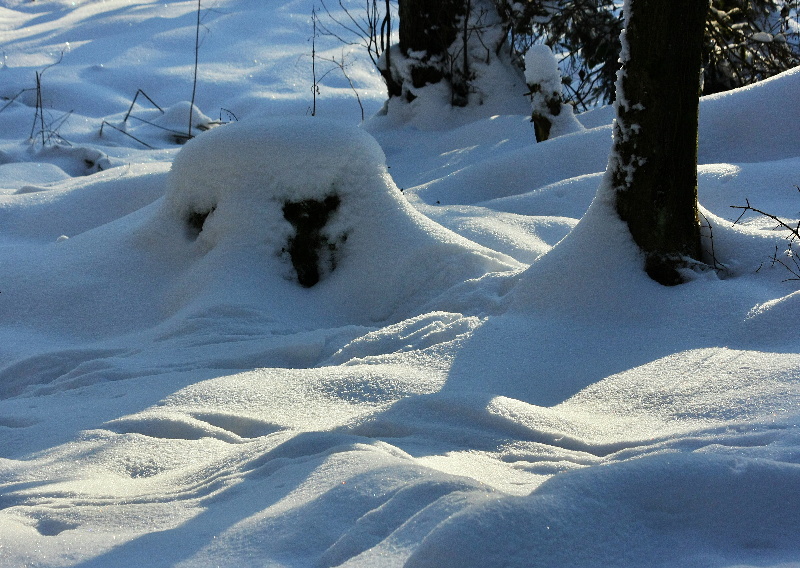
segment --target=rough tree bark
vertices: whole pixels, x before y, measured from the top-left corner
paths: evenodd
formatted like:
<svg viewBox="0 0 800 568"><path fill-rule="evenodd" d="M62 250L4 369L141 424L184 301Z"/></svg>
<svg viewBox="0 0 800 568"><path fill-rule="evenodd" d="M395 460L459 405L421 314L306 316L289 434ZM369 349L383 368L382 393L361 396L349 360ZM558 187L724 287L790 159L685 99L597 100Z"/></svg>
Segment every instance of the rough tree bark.
<svg viewBox="0 0 800 568"><path fill-rule="evenodd" d="M444 79L450 82L455 93L466 90L466 83L453 75L451 56L449 50L456 40L468 10L469 0L441 0L434 2L427 0L399 0L399 45L401 53L407 57L416 53L420 58L419 62L414 64L411 71L411 80L414 88L420 88L428 84L434 84Z"/></svg>
<svg viewBox="0 0 800 568"><path fill-rule="evenodd" d="M626 0L626 29L623 33L623 66L617 85L617 118L609 167L616 196L616 207L619 215L626 222L635 241L646 255L646 272L655 280L668 286L682 282L679 271L688 258L699 259L701 254L697 201L697 153L701 58L708 0Z"/></svg>
<svg viewBox="0 0 800 568"><path fill-rule="evenodd" d="M431 2L427 0L399 0L399 16L400 20L399 37L401 51L406 55L410 51L425 52L432 57L444 54L456 39L458 32L458 23L465 13L465 0L441 0L437 2Z"/></svg>

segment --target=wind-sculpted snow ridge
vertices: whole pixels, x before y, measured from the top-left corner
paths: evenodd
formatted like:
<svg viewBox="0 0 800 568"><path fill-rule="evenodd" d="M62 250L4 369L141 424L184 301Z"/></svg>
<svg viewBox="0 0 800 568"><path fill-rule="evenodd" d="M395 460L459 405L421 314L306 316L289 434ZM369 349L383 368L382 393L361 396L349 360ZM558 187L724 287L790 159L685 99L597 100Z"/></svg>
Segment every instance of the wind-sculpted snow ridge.
<svg viewBox="0 0 800 568"><path fill-rule="evenodd" d="M796 534L800 527L800 506L797 489L800 484L800 465L729 456L695 454L667 454L555 476L527 498L486 499L454 515L434 531L404 565L410 567L506 566L510 567L597 566L599 557L608 565L669 567L678 566L724 567L729 566L796 566L797 554Z"/></svg>
<svg viewBox="0 0 800 568"><path fill-rule="evenodd" d="M119 417L83 430L79 438L19 460L4 460L0 542L11 558L23 560L44 553L68 565L63 546L79 547L88 567L144 562L152 566L207 566L235 557L255 559L245 565L260 565L265 558L292 566L323 565L520 566L595 565L598 556L632 567L659 557L660 566L725 566L768 559L773 567L792 560L796 552L798 467L796 414L786 411L797 401L796 355L769 362L762 354L731 353L721 359L714 349L686 355L683 362L666 360L610 378L549 409L504 397L442 390L448 373L422 367L410 352L404 360L308 370L265 369L199 381L146 404L140 385L170 382L167 376L132 386L137 400L127 400L119 382L91 388L92 398L102 397ZM58 397L37 397L46 408L59 404ZM5 428L36 429L35 425L18 422ZM144 410L126 414L124 408L144 403ZM33 399L20 399L5 412Z"/></svg>

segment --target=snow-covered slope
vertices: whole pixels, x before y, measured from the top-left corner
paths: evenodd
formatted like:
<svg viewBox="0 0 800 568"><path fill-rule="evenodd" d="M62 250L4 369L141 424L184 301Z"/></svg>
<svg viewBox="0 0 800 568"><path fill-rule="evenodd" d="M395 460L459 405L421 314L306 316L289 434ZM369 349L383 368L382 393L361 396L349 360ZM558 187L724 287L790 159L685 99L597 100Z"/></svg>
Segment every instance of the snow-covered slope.
<svg viewBox="0 0 800 568"><path fill-rule="evenodd" d="M357 127L361 109L337 67L321 83L316 117L309 117L311 2L221 0L203 8L197 108L192 111L197 136L182 147L175 142L188 123L194 52L196 2L8 0L0 10L0 312L0 566L414 566L788 567L800 565L800 345L792 333L800 314L797 281L771 254L793 267L784 234L768 219L752 214L732 225L746 201L793 223L800 217L799 70L701 102L700 185L708 269L678 288L661 288L642 274L640 256L600 191L611 134L608 108L577 117L587 129L537 144L522 103L508 92L507 114L458 111L425 126L378 116ZM349 73L370 115L383 104L379 77L356 51L346 52ZM316 247L317 284L303 286L292 252L301 224ZM315 46L323 55L341 57L341 46L323 36ZM122 121L138 88L165 110L139 97L131 118ZM41 79L44 115L36 112L36 71Z"/></svg>

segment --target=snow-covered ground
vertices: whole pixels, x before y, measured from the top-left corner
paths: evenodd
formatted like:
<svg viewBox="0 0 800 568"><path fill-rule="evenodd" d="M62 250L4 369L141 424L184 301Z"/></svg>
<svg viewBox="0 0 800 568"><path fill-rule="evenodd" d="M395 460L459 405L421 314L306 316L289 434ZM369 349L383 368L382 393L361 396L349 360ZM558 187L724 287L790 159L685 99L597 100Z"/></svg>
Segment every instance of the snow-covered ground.
<svg viewBox="0 0 800 568"><path fill-rule="evenodd" d="M701 103L700 188L706 248L718 266L675 288L664 288L647 279L625 229L599 193L610 145L612 112L607 107L577 117L586 129L536 145L522 90L479 110L422 109L413 121L377 116L360 125L360 110L346 77L328 63L312 118L311 0L217 0L203 6L193 141L177 145L189 121L197 2L164 0L1 0L0 13L0 566L134 566L683 567L800 566L800 345L794 327L800 318L798 282L772 255L791 265L784 233L762 216L750 214L733 226L745 201L794 224L800 214L800 68L746 89L705 98ZM380 110L384 96L379 76L358 49L344 50L328 37L314 43L322 57L344 59L368 117ZM324 208L323 220L308 233L321 244L316 286L301 287L292 260L297 208ZM139 88L132 116L123 121Z"/></svg>

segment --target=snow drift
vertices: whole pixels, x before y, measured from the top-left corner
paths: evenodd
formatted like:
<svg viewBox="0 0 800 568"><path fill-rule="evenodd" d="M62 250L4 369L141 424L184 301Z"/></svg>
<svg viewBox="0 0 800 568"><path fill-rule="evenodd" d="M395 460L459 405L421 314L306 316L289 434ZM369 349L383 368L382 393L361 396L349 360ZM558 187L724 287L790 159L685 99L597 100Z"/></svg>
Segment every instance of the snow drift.
<svg viewBox="0 0 800 568"><path fill-rule="evenodd" d="M713 266L679 288L661 288L642 274L639 252L603 197L596 199L611 142L608 108L577 116L585 128L537 145L529 121L529 100L510 90L481 108L399 124L381 116L355 128L359 113L346 80L333 72L321 82L317 117L303 117L310 102L309 7L301 2L220 0L204 14L196 116L211 127L221 105L241 120L200 133L183 147L158 127L182 128L191 87L196 4L117 0L13 0L0 9L4 30L0 123L0 566L154 566L455 566L784 567L799 564L800 349L793 331L800 316L798 284L770 255L786 253L787 241L770 221L751 214L732 224L744 199L796 224L800 146L797 133L798 70L702 102L699 187L707 261ZM35 109L30 85L37 71L60 58L42 80L46 126L56 128L62 113L75 109L57 130L67 144L27 142ZM368 109L378 110L385 95L377 72L347 51L348 69ZM128 131L157 150L115 131L98 132L103 120L119 126L137 88L144 88L167 112L137 104ZM339 59L342 47L318 41L319 53Z"/></svg>

